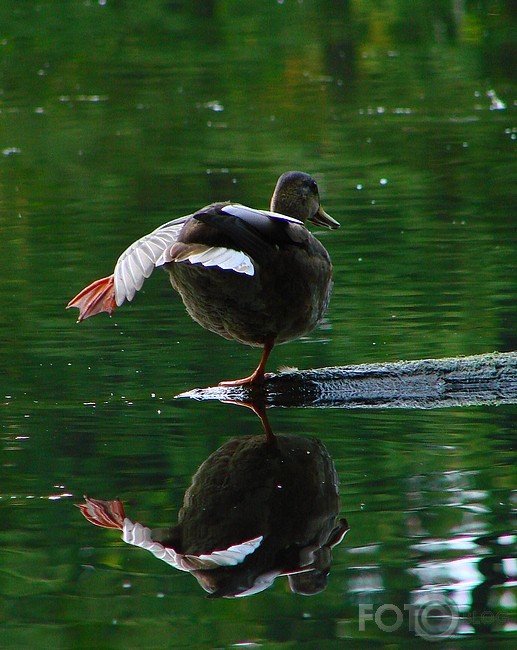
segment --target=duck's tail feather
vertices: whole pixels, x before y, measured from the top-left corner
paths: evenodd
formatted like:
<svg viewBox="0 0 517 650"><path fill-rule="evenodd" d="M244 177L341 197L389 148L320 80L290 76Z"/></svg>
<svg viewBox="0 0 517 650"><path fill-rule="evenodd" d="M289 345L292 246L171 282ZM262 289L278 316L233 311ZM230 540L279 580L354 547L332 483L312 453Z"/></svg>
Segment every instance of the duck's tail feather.
<svg viewBox="0 0 517 650"><path fill-rule="evenodd" d="M85 518L93 524L101 527L122 530L124 526L125 514L122 502L118 499L110 501L105 501L91 498L85 495L85 504L76 504L80 509Z"/></svg>
<svg viewBox="0 0 517 650"><path fill-rule="evenodd" d="M66 308L77 307L80 311L77 323L78 322L102 312L108 312L111 316L117 305L115 295L114 275L97 280L86 287L69 302Z"/></svg>

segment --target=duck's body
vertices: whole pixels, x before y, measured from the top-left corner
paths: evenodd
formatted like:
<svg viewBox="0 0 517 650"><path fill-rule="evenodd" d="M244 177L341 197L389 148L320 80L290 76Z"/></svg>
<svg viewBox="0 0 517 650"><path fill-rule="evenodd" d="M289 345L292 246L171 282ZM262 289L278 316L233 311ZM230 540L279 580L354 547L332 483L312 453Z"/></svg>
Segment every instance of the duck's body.
<svg viewBox="0 0 517 650"><path fill-rule="evenodd" d="M119 258L112 276L98 280L78 294L69 304L80 309L79 321L102 311L111 312L126 300L131 300L156 266L164 266L169 272L172 286L179 292L190 316L203 327L222 336L246 344L265 348L262 359L254 374L227 384L254 383L263 379L267 358L274 344L286 342L307 334L320 322L328 305L332 283L332 266L327 250L303 225L306 219L334 229L340 225L321 209L316 183L311 177L300 172L288 172L280 177L272 199L270 212L260 211L235 203L217 203L209 205L193 214L167 223L133 244Z"/></svg>
<svg viewBox="0 0 517 650"><path fill-rule="evenodd" d="M262 216L261 222L249 227L243 207L236 205L215 204L195 215L183 228L178 243L171 248L168 259L196 244L218 245L242 251L253 260L253 275L205 267L200 264L183 264L172 261L166 264L172 285L180 294L190 316L203 327L224 337L252 346L262 346L269 340L282 343L298 338L312 330L322 318L330 297L332 267L328 253L316 238L300 223L253 213L253 217ZM223 220L227 222L232 235L227 235L218 228ZM242 234L236 224L239 220L246 225Z"/></svg>

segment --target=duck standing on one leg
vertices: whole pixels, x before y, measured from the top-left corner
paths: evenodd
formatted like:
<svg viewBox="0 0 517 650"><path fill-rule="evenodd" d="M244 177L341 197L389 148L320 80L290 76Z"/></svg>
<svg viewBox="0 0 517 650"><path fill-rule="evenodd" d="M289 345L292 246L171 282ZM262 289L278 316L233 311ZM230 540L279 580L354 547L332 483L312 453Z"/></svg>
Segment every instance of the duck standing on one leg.
<svg viewBox="0 0 517 650"><path fill-rule="evenodd" d="M222 336L248 345L263 347L262 358L255 371L249 377L220 383L233 386L263 383L267 360L274 345L296 339L310 332L322 319L329 302L332 285L332 265L327 251L305 226L305 221L335 229L340 225L321 208L317 183L310 175L295 170L283 174L278 180L268 212L229 202L211 204L193 214L168 222L132 244L118 259L113 274L92 283L71 300L67 307L76 307L80 310L78 322L103 311L111 313L127 299L131 301L155 267L164 266L169 272L172 286L179 292L190 316L203 327Z"/></svg>

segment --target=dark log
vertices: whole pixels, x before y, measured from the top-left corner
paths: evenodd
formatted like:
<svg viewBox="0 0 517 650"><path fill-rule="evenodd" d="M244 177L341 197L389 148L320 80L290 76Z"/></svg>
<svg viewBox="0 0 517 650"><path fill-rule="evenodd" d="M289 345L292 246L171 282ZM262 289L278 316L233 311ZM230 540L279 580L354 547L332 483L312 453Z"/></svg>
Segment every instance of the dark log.
<svg viewBox="0 0 517 650"><path fill-rule="evenodd" d="M344 366L305 370L288 370L269 375L261 387L215 387L191 390L177 396L201 400L219 400L245 403L259 401L267 406L302 407L373 408L411 408L426 409L443 407L517 403L517 352L509 352L462 357Z"/></svg>

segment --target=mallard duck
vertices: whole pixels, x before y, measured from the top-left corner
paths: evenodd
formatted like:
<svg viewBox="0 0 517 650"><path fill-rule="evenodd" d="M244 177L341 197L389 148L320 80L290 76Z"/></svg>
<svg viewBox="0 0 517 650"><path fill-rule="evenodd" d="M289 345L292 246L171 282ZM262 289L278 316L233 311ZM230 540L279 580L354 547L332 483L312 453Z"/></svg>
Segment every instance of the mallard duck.
<svg viewBox="0 0 517 650"><path fill-rule="evenodd" d="M332 286L332 266L328 252L304 225L306 221L333 229L338 228L340 224L321 208L317 182L307 173L292 171L280 175L271 199L270 211L257 210L232 202L213 203L192 214L166 223L134 243L119 257L112 275L93 282L70 301L67 307L76 307L80 310L78 322L101 312L111 313L126 300L130 301L156 267L163 266L168 270L172 286L179 292L190 316L203 327L228 339L263 348L262 359L252 374L244 378L219 383L232 386L256 384L264 381L266 364L274 345L296 339L310 332L322 319L328 305Z"/></svg>

